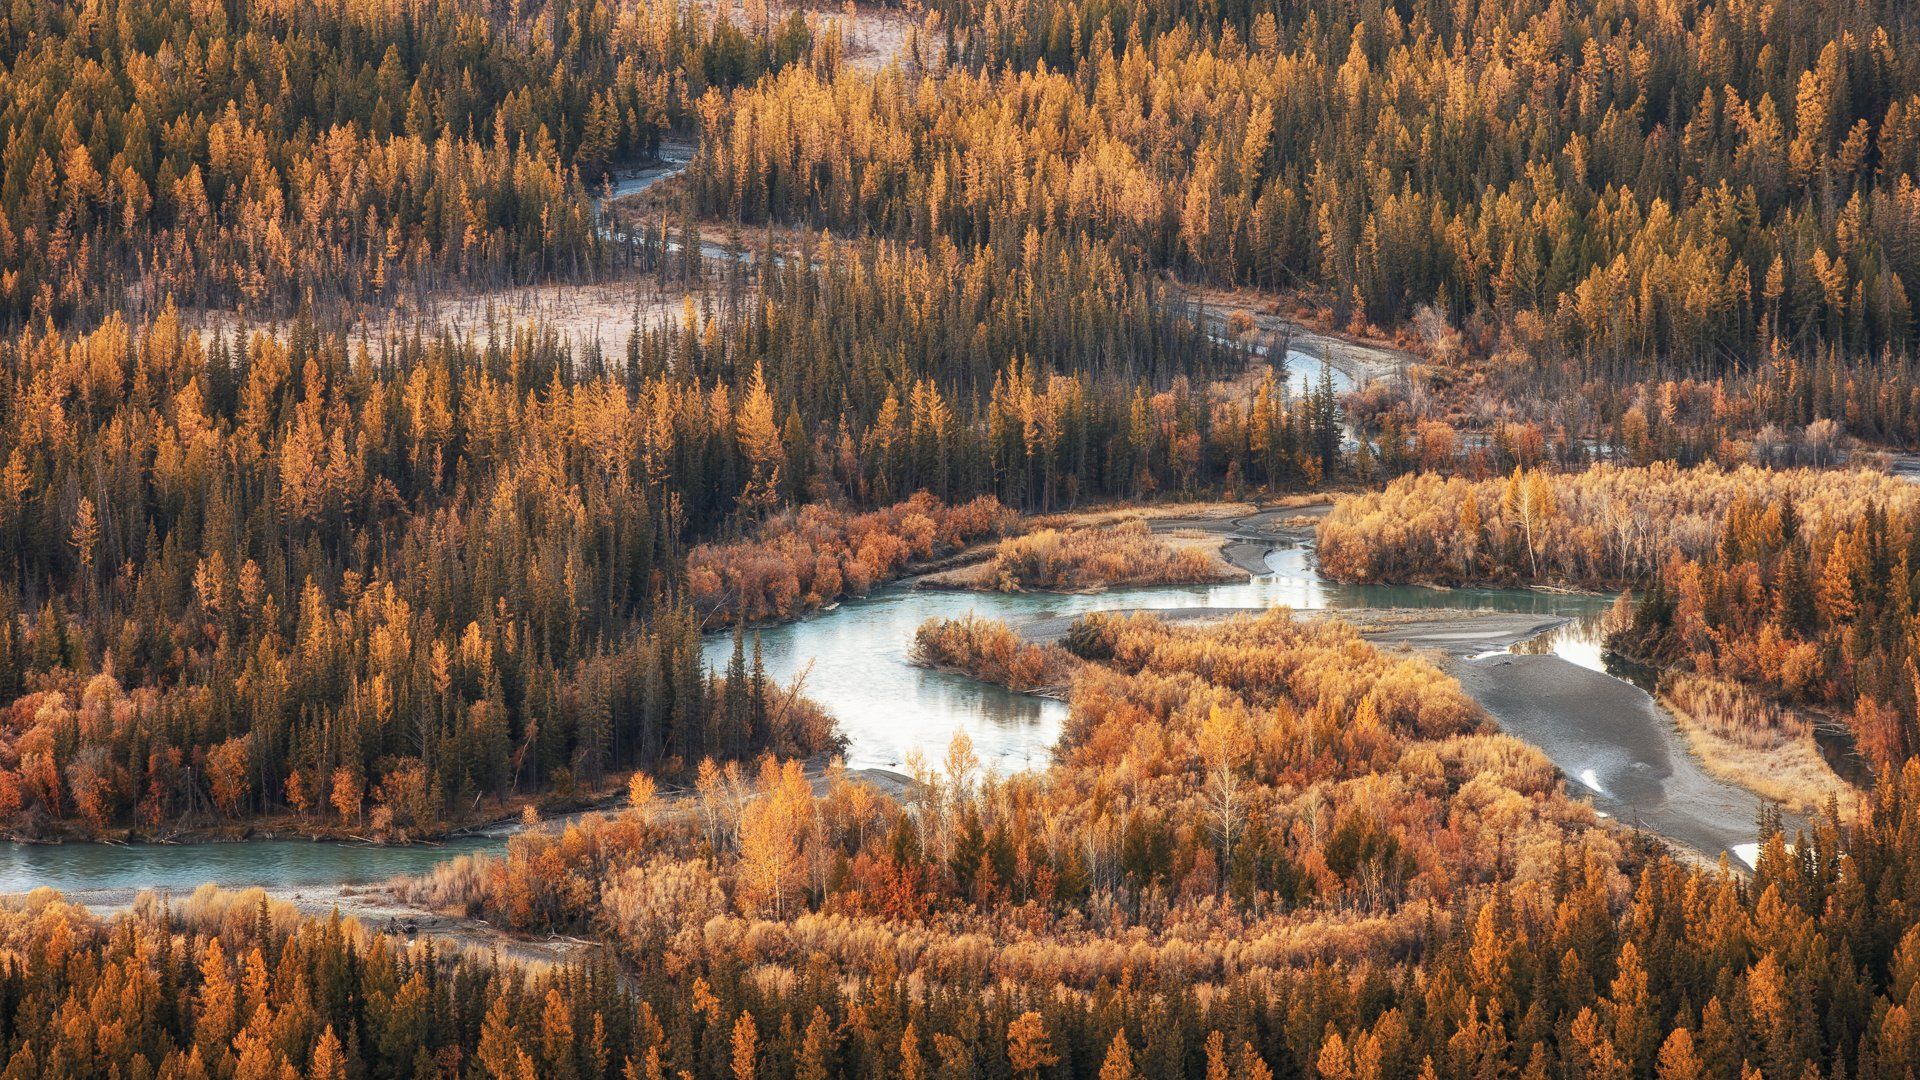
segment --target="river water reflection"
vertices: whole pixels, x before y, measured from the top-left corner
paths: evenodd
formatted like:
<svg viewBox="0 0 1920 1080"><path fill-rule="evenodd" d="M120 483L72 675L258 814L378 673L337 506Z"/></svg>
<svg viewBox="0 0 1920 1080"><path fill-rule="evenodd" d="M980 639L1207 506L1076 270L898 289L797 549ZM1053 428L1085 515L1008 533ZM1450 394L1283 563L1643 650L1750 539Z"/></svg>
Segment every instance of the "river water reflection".
<svg viewBox="0 0 1920 1080"><path fill-rule="evenodd" d="M1017 623L1107 609L1256 608L1284 605L1301 611L1381 609L1475 609L1563 617L1572 621L1515 650L1551 653L1590 672L1606 672L1599 626L1610 597L1510 589L1439 590L1409 586L1349 586L1322 580L1306 546L1275 546L1265 552L1267 574L1236 584L1128 589L1081 595L971 593L888 588L802 621L757 632L768 675L783 682L804 675L804 692L833 711L849 741L849 765L904 770L915 753L937 764L956 731L967 731L983 761L1004 773L1046 766L1067 706L908 664L907 653L917 627L928 619L972 614ZM419 871L460 853L498 848L504 841L499 836L469 838L445 845L396 848L290 841L200 845L0 845L0 894L47 886L67 891L160 888L183 893L204 882L297 889L364 883ZM1536 708L1501 717L1514 734L1540 745L1585 793L1608 810L1626 787L1636 800L1629 808L1651 826L1712 855L1751 838L1750 798L1720 784L1705 793L1671 726L1646 701L1589 730L1571 730L1567 717ZM725 634L709 638L705 654L708 664L724 669L732 642ZM1682 797L1716 800L1709 827L1702 827ZM1468 682L1471 687L1499 677L1483 671Z"/></svg>
<svg viewBox="0 0 1920 1080"><path fill-rule="evenodd" d="M1063 703L1014 693L959 676L911 667L906 658L916 628L929 619L974 615L1016 623L1116 608L1262 608L1281 605L1304 611L1386 608L1482 609L1566 617L1576 622L1551 634L1547 646L1576 663L1602 670L1598 623L1611 601L1608 597L1511 589L1440 590L1408 586L1349 586L1324 581L1314 568L1309 548L1280 546L1267 552L1268 574L1244 583L1123 589L1092 594L984 593L889 589L807 620L760 630L759 640L767 673L783 682L805 673L805 693L832 709L849 741L849 766L903 769L914 752L938 763L956 731L966 731L983 761L1005 772L1045 766L1067 710ZM731 649L731 639L721 637L707 643L708 664L723 668Z"/></svg>

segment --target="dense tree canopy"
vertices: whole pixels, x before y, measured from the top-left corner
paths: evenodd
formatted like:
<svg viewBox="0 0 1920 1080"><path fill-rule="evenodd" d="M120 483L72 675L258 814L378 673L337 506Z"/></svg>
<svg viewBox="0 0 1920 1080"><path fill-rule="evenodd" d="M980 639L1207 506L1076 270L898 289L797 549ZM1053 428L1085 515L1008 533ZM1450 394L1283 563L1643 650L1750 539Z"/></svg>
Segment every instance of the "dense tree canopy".
<svg viewBox="0 0 1920 1080"><path fill-rule="evenodd" d="M97 919L45 893L0 904L0 1076L257 1077L1276 1077L1887 1078L1920 1061L1919 487L1838 463L1861 441L1920 446L1912 290L1920 278L1920 17L1898 0L954 0L829 16L667 0L104 0L0 10L0 829L44 839L257 822L399 842L537 800L623 790L631 800L394 886L402 900L521 932L586 936L594 959L545 972L424 947L217 892ZM1319 527L1321 565L1343 579L1626 587L1612 644L1666 670L1665 694L1733 737L1780 741L1838 717L1878 774L1871 794L1809 814L1794 837L1765 812L1753 871L1685 865L1572 797L1545 756L1499 731L1441 668L1281 610L1198 625L1094 615L1048 646L975 618L923 626L912 659L1070 702L1051 767L993 777L964 741L908 779L848 773L828 713L765 675L751 626L803 615L990 540L981 580L1008 589L1210 577L1219 566L1143 529L1022 533L1020 516L1119 501L1369 487L1346 496ZM531 283L617 292L625 349L601 346L601 307L569 322L523 317ZM698 143L686 175L620 200L605 185L676 139ZM1357 390L1285 370L1291 320L1313 324ZM852 38L879 30L885 63L846 63ZM428 316L485 292L482 319ZM723 671L701 658L731 629Z"/></svg>
<svg viewBox="0 0 1920 1080"><path fill-rule="evenodd" d="M1060 230L1104 241L1131 264L1169 267L1198 280L1320 290L1336 308L1391 327L1431 303L1452 323L1471 322L1620 374L1652 360L1705 369L1762 358L1775 336L1798 348L1825 342L1859 356L1909 348L1920 197L1920 44L1910 8L1897 2L1475 3L1326 4L1012 3L952 3L946 62L878 78L792 69L710 111L694 188L703 208L749 220L776 217L920 240L943 234L964 245L1016 241L1030 229Z"/></svg>
<svg viewBox="0 0 1920 1080"><path fill-rule="evenodd" d="M355 299L394 296L403 284L517 281L586 269L602 256L587 189L611 164L648 156L709 87L732 85L808 55L811 35L798 17L753 36L677 3L492 4L484 0L426 0L373 4L312 0L110 0L103 4L15 5L0 22L0 315L107 311L125 293L266 311L288 309L311 293Z"/></svg>

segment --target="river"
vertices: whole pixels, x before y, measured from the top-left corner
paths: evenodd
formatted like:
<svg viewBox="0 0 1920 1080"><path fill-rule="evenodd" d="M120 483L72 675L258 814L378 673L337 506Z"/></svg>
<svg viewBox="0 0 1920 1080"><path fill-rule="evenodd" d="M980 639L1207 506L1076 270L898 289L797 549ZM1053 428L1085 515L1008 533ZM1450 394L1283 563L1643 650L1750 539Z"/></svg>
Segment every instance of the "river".
<svg viewBox="0 0 1920 1080"><path fill-rule="evenodd" d="M1515 613L1566 619L1564 624L1497 654L1454 655L1447 665L1505 730L1539 747L1569 778L1570 789L1610 816L1660 833L1712 859L1727 851L1744 857L1757 834L1757 797L1706 773L1664 711L1605 654L1600 625L1612 597L1518 589L1432 589L1414 586L1353 586L1322 579L1308 546L1274 541L1262 555L1267 573L1239 584L1125 589L1093 594L975 593L890 588L803 621L762 630L758 638L766 671L783 682L804 675L806 693L831 708L849 740L848 763L853 767L904 770L916 754L937 766L956 732L965 731L982 761L1004 773L1045 766L1066 714L1064 702L1018 694L957 675L913 667L906 659L915 629L928 619L976 615L1021 625L1106 609L1243 609L1285 605L1299 611L1348 611L1360 615L1384 609L1450 609ZM722 637L707 644L708 663L724 667L732 642Z"/></svg>
<svg viewBox="0 0 1920 1080"><path fill-rule="evenodd" d="M1265 552L1268 573L1245 583L1122 589L1090 594L986 593L888 588L809 619L761 630L758 635L766 671L783 682L805 674L804 693L832 709L849 741L849 766L903 770L914 752L937 764L956 732L966 731L983 762L1006 772L1045 765L1067 710L1063 702L1019 694L957 675L913 667L906 658L916 628L929 619L975 615L1016 624L1109 609L1258 608L1283 605L1299 610L1390 608L1441 608L1484 609L1568 617L1577 622L1551 635L1554 649L1582 664L1600 665L1597 622L1611 600L1605 597L1494 589L1437 590L1414 587L1340 585L1320 579L1306 547L1283 545ZM725 668L732 642L722 637L709 641L706 655L710 665Z"/></svg>
<svg viewBox="0 0 1920 1080"><path fill-rule="evenodd" d="M1260 557L1266 572L1244 583L1117 590L1085 595L962 593L889 587L802 621L762 630L758 638L767 672L783 682L804 675L804 692L833 711L849 741L849 766L905 770L915 754L937 764L957 731L966 731L983 762L1003 772L1044 767L1065 717L1066 704L911 666L905 657L916 628L929 619L969 614L1023 623L1106 609L1260 608L1283 604L1300 611L1445 608L1523 613L1566 618L1569 622L1522 647L1531 653L1547 652L1564 668L1542 672L1535 657L1510 678L1487 668L1511 662L1491 657L1461 659L1455 673L1506 729L1540 747L1603 812L1644 824L1709 856L1752 843L1754 797L1705 775L1649 697L1608 674L1597 626L1610 598L1509 589L1437 590L1406 586L1347 586L1320 578L1309 547L1275 540ZM184 893L203 883L295 889L371 883L424 870L454 855L503 847L502 834L432 845L392 847L284 840L192 845L0 844L0 895L47 887L72 892L152 888ZM1286 383L1302 394L1314 391L1325 368L1337 395L1355 389L1353 374L1319 356L1289 348ZM663 146L660 163L608 182L605 198L633 196L686 169L691 147ZM724 668L732 645L728 635L716 635L706 643L707 663ZM704 257L724 258L722 246L707 242ZM1619 704L1595 711L1594 700Z"/></svg>
<svg viewBox="0 0 1920 1080"><path fill-rule="evenodd" d="M976 593L888 587L805 620L761 630L757 636L768 675L785 682L804 675L804 692L833 711L849 741L847 760L852 767L905 770L916 753L937 764L957 731L967 732L984 763L1004 773L1045 766L1066 714L1066 704L911 666L906 657L915 629L927 619L974 614L1021 625L1106 609L1261 608L1282 604L1298 610L1459 609L1521 613L1569 620L1506 654L1456 657L1452 665L1472 694L1511 732L1539 746L1569 776L1572 789L1612 816L1639 822L1711 857L1754 840L1757 804L1753 796L1705 775L1645 691L1608 673L1598 629L1610 597L1510 589L1431 589L1409 586L1348 586L1321 579L1309 547L1273 539L1257 555L1267 572L1241 584L1120 589L1096 594ZM204 882L297 889L368 883L419 871L456 854L499 848L505 840L500 835L463 838L440 846L386 847L287 840L195 845L0 845L0 894L48 886L67 892L156 888L183 893ZM706 662L724 668L732 640L722 633L707 642Z"/></svg>
<svg viewBox="0 0 1920 1080"><path fill-rule="evenodd" d="M441 844L399 847L293 840L254 840L230 843L121 845L82 843L50 845L0 844L0 894L50 887L68 893L155 889L182 895L207 882L231 887L306 888L324 889L343 884L363 884L424 871L454 855L503 847L502 837L479 836Z"/></svg>

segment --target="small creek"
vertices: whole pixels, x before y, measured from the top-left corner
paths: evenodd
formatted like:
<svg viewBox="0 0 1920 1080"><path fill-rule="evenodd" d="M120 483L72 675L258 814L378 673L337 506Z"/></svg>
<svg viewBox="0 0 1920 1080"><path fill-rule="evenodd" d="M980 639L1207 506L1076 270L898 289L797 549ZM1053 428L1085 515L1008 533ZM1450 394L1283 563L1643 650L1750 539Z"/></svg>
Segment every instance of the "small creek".
<svg viewBox="0 0 1920 1080"><path fill-rule="evenodd" d="M689 143L674 142L662 145L656 160L609 176L596 190L594 202L597 213L605 213L609 204L644 193L656 185L683 173L691 163L696 148ZM1352 374L1304 349L1288 349L1284 387L1291 394L1304 398L1316 391L1324 374L1334 394L1340 398L1357 388ZM700 255L708 261L724 262L735 257L750 263L759 257L751 247L733 252L717 241L703 240ZM615 243L629 243L636 239L616 218L614 224L602 226L603 235ZM1256 357L1268 354L1266 345L1256 344L1251 347ZM668 241L667 252L678 252L681 248L680 241ZM1224 331L1211 331L1216 340L1226 340ZM775 256L776 266L785 260Z"/></svg>

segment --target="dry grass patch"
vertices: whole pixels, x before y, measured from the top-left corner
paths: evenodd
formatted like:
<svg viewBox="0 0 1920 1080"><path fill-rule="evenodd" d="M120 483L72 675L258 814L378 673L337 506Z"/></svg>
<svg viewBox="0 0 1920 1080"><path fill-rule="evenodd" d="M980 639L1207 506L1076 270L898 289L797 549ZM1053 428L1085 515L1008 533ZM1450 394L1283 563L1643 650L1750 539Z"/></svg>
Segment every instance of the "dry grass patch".
<svg viewBox="0 0 1920 1080"><path fill-rule="evenodd" d="M1821 754L1810 724L1802 714L1776 704L1734 682L1706 676L1679 675L1664 681L1659 695L1708 772L1746 788L1793 811L1804 813L1818 811L1834 800L1849 818L1859 792L1834 773Z"/></svg>
<svg viewBox="0 0 1920 1080"><path fill-rule="evenodd" d="M609 361L623 361L634 333L681 325L698 293L679 286L662 286L650 277L633 276L592 283L551 282L494 289L450 289L431 292L420 298L406 297L389 307L353 315L344 332L349 342L367 341L377 350L390 341L402 341L419 332L434 336L444 331L459 340L510 342L516 334L548 335L580 352L596 346ZM262 333L283 341L293 324L292 319L256 317L230 310L201 310L190 313L191 322L203 345L211 345L215 338Z"/></svg>
<svg viewBox="0 0 1920 1080"><path fill-rule="evenodd" d="M1032 527L1066 530L1116 526L1130 522L1164 521L1169 519L1203 521L1228 521L1258 512L1259 507L1250 502L1183 502L1179 503L1161 503L1144 506L1110 506L1038 516L1029 520Z"/></svg>

